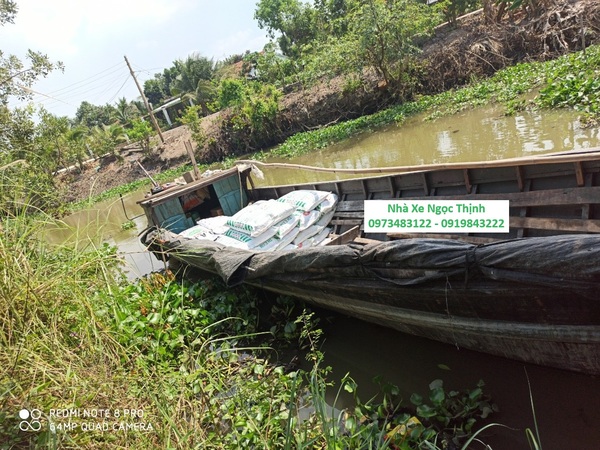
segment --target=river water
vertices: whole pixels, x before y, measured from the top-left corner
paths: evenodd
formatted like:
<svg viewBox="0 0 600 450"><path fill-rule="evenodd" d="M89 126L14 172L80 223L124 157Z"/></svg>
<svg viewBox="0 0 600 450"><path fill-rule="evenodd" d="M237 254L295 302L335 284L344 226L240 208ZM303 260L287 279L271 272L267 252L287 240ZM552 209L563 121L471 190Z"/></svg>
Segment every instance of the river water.
<svg viewBox="0 0 600 450"><path fill-rule="evenodd" d="M582 127L576 114L568 111L525 112L514 116L505 116L500 108L492 107L468 110L458 114L431 120L422 115L410 118L400 125L391 125L375 132L364 133L341 143L289 160L280 158L269 158L267 162L282 162L341 169L363 169L377 167L407 166L456 162L485 161L600 146L600 129ZM278 185L299 182L314 182L329 176L332 180L338 177L320 172L301 172L279 168L275 170L265 170L265 185Z"/></svg>
<svg viewBox="0 0 600 450"><path fill-rule="evenodd" d="M494 449L529 449L524 428L534 429L532 402L535 408L543 450L600 449L600 379L570 372L528 365L414 337L334 313L322 312L320 318L326 332L323 348L326 364L333 367L332 380L340 380L347 372L358 382L360 398L368 399L376 392L375 375L398 386L407 405L412 392L427 394L429 382L442 378L445 388L455 390L473 389L481 378L486 384L483 390L492 397L501 410L491 419L511 428L494 427L480 437ZM489 160L600 146L599 129L581 127L576 114L567 111L527 112L506 118L498 108L483 108L433 120L425 120L423 116L411 118L400 126L393 125L291 160L279 160L283 162L339 168L364 168ZM143 212L136 202L145 194L140 191L124 198L98 204L65 219L65 224L50 232L50 240L57 241L93 236L100 230L106 241L117 246L127 265L128 277L133 278L165 267L141 247L136 236L145 227L146 219L142 216L135 219L136 228L123 231L120 224ZM300 174L282 169L268 169L261 185L310 182L339 176L305 172ZM336 407L350 406L349 399L342 395Z"/></svg>
<svg viewBox="0 0 600 450"><path fill-rule="evenodd" d="M54 227L50 227L45 235L46 239L52 243L75 242L79 245L96 245L101 241L117 247L123 263L123 268L129 279L133 280L151 272L163 269L165 266L143 247L138 238L138 234L147 226L147 221L142 209L136 202L144 198L145 191L141 190L120 198L104 201L70 215L56 223ZM135 227L123 230L122 225L131 219L135 222Z"/></svg>

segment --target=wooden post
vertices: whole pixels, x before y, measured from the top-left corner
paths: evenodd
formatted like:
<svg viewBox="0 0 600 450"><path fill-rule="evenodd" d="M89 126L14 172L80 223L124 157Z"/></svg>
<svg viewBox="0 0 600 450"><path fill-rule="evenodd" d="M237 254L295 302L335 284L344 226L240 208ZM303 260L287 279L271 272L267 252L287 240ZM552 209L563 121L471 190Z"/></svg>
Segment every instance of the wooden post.
<svg viewBox="0 0 600 450"><path fill-rule="evenodd" d="M160 128L153 113L141 87L138 81L126 56L124 56L125 61L129 69L131 75L134 80L137 87L139 91L146 108L149 114L151 120L157 132L162 143L164 144L165 140L163 136Z"/></svg>
<svg viewBox="0 0 600 450"><path fill-rule="evenodd" d="M198 167L193 150L193 148L191 143L189 140L184 142L185 147L193 165L193 169L196 180L200 179L200 173Z"/></svg>

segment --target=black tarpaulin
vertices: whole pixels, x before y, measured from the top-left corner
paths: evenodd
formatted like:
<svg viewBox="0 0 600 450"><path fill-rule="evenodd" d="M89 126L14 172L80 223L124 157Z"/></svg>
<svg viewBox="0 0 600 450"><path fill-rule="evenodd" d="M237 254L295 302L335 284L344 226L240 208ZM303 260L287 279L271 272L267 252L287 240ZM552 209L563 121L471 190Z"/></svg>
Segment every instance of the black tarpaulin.
<svg viewBox="0 0 600 450"><path fill-rule="evenodd" d="M235 285L247 280L255 280L272 276L293 276L295 281L340 272L343 276L360 278L371 277L402 285L417 285L448 277L461 277L467 282L472 277L484 277L498 281L516 282L561 287L573 286L587 290L600 287L600 235L566 235L508 240L490 244L477 245L451 240L422 238L399 240L361 246L348 245L330 246L275 252L256 252L236 249L209 241L185 238L164 230L147 234L145 241L154 250L160 249L190 264L219 274L228 285Z"/></svg>

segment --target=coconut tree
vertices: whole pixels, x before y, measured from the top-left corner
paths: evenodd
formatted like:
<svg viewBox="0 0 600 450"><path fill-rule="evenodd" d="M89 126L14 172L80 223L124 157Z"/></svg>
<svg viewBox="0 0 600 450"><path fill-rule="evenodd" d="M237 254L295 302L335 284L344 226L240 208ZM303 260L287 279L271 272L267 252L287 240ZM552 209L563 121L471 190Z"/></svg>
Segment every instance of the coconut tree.
<svg viewBox="0 0 600 450"><path fill-rule="evenodd" d="M94 149L94 153L101 154L111 153L119 157L117 150L117 146L120 144L128 141L128 137L123 127L118 124L114 124L110 125L105 125L94 127L91 134L89 142L90 146Z"/></svg>
<svg viewBox="0 0 600 450"><path fill-rule="evenodd" d="M208 115L208 102L213 99L216 92L216 89L211 81L215 71L213 60L194 53L184 60L180 60L174 61L174 66L178 74L172 81L170 86L171 94L179 97L183 99L190 99L201 106L203 115Z"/></svg>
<svg viewBox="0 0 600 450"><path fill-rule="evenodd" d="M128 102L124 96L118 100L115 106L114 117L118 123L124 126L140 115L136 106L133 102Z"/></svg>

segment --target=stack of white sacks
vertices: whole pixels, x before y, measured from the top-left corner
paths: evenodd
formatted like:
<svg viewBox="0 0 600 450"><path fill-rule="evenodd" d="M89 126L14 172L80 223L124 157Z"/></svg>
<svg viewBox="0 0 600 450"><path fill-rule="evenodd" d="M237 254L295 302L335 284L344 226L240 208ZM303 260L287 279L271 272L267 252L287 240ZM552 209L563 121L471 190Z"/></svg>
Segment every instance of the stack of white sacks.
<svg viewBox="0 0 600 450"><path fill-rule="evenodd" d="M221 216L198 220L196 226L181 232L182 236L201 239L209 239L228 246L255 251L269 251L295 249L327 244L331 230L328 226L334 214L338 199L337 195L329 192L313 190L297 190L289 193L277 200L259 201L248 206L232 216Z"/></svg>

